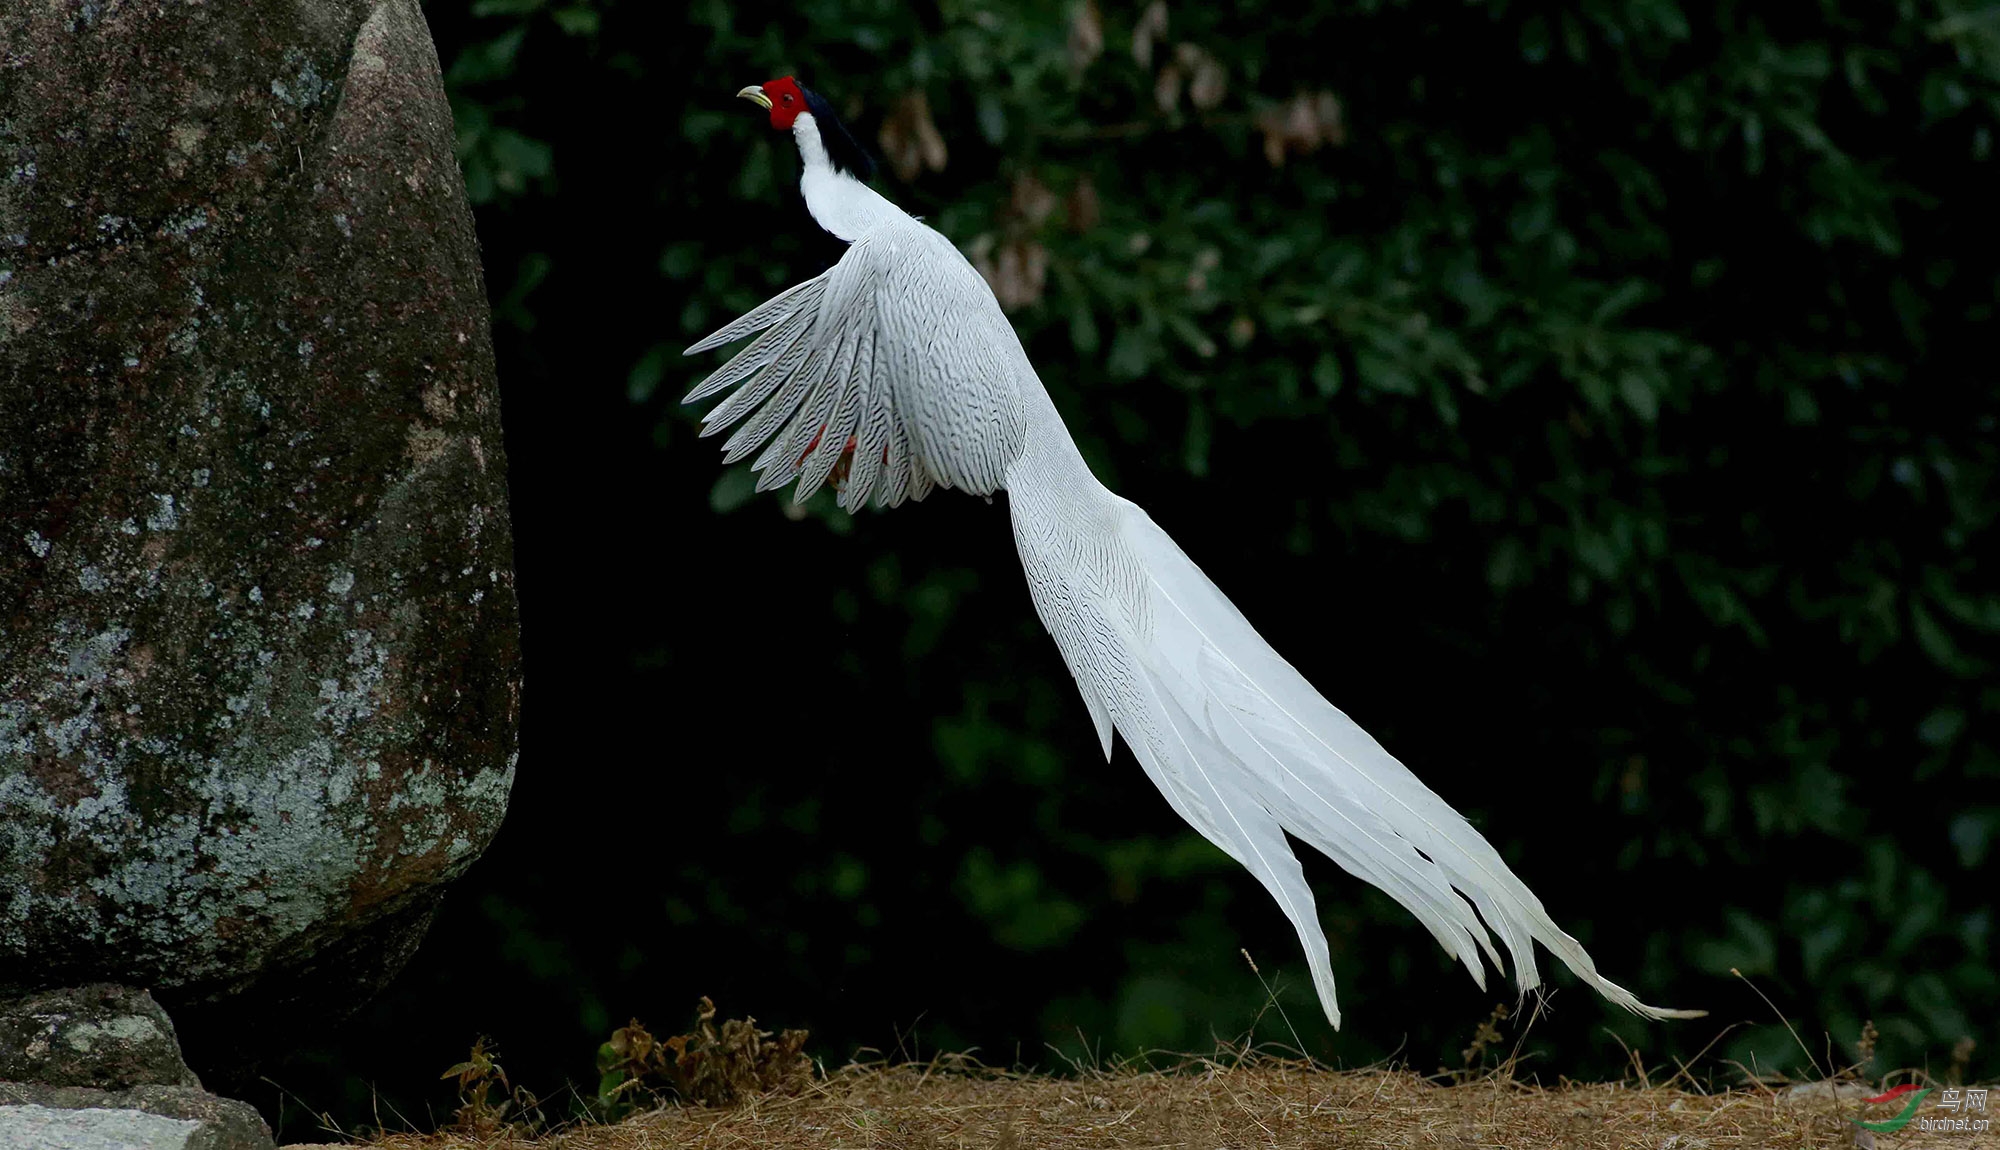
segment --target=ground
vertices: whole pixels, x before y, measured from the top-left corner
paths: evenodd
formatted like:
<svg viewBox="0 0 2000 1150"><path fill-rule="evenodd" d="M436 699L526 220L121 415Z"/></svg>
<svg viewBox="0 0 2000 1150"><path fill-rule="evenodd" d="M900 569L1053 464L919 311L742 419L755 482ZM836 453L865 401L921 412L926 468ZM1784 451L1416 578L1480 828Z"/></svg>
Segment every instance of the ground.
<svg viewBox="0 0 2000 1150"><path fill-rule="evenodd" d="M759 1095L730 1108L671 1106L612 1125L583 1125L529 1140L465 1133L385 1135L368 1144L381 1150L500 1150L617 1150L847 1147L889 1150L976 1150L1270 1147L1551 1147L1704 1150L1734 1147L1951 1148L2000 1147L1994 1135L1920 1131L1915 1121L1896 1133L1868 1134L1850 1120L1892 1118L1893 1107L1878 1104L1863 1115L1857 1098L1873 1091L1858 1085L1743 1089L1707 1094L1680 1084L1531 1084L1501 1076L1450 1086L1397 1070L1332 1071L1294 1062L1259 1060L1234 1066L1199 1059L1169 1072L1086 1073L1062 1078L1005 1073L941 1062L925 1066L848 1067L819 1078L797 1095Z"/></svg>

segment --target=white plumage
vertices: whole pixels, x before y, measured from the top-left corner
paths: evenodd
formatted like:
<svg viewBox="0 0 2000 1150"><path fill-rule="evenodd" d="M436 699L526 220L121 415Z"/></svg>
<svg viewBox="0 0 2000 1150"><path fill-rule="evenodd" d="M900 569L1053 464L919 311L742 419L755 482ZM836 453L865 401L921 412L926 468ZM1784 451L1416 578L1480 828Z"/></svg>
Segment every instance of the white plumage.
<svg viewBox="0 0 2000 1150"><path fill-rule="evenodd" d="M1282 659L1146 513L1095 480L989 287L950 242L832 164L813 114L790 121L805 166L801 187L815 220L852 246L831 270L789 289L687 349L690 355L763 333L688 395L689 402L738 388L704 418L704 436L741 424L725 443L726 462L755 453L760 491L797 479L797 501L812 494L852 450L841 506L895 505L941 486L982 494L1006 489L1018 548L1035 605L1074 677L1109 758L1115 728L1176 812L1263 882L1298 931L1325 1014L1337 1028L1340 1019L1325 938L1287 831L1408 907L1484 988L1482 953L1500 967L1499 936L1523 994L1540 984L1533 947L1537 940L1610 1001L1647 1017L1693 1017L1702 1012L1651 1008L1605 977L1478 832ZM769 108L761 88L744 91Z"/></svg>

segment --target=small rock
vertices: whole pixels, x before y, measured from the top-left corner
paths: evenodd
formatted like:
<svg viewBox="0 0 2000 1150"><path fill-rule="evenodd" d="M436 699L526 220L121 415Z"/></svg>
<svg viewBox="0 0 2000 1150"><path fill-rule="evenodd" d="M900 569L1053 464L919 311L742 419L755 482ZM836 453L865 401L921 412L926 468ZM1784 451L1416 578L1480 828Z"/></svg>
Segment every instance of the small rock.
<svg viewBox="0 0 2000 1150"><path fill-rule="evenodd" d="M78 1110L56 1109L31 1104L0 1107L0 1146L41 1147L86 1150L183 1150L201 1124L191 1120L167 1118L139 1111L90 1109Z"/></svg>
<svg viewBox="0 0 2000 1150"><path fill-rule="evenodd" d="M115 1090L144 1085L200 1087L201 1083L183 1061L172 1022L147 991L102 983L48 991L0 1003L0 1081L32 1082L53 1086L90 1087Z"/></svg>
<svg viewBox="0 0 2000 1150"><path fill-rule="evenodd" d="M146 1085L121 1092L0 1082L0 1148L46 1150L276 1150L270 1131L252 1106L183 1086Z"/></svg>

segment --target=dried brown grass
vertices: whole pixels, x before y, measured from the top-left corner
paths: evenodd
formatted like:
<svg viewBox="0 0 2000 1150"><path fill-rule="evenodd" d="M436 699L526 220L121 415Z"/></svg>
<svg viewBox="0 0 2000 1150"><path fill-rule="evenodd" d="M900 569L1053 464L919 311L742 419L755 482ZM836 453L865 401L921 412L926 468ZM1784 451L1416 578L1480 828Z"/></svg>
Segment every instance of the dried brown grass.
<svg viewBox="0 0 2000 1150"><path fill-rule="evenodd" d="M888 1150L975 1150L1269 1147L1558 1147L1669 1150L1738 1147L1855 1147L1855 1090L1753 1088L1709 1094L1666 1086L1564 1083L1546 1088L1498 1073L1452 1086L1399 1070L1336 1071L1276 1057L1195 1059L1169 1070L1116 1070L1060 1078L992 1070L961 1059L943 1058L926 1065L850 1065L810 1084L801 1094L750 1097L728 1110L673 1105L612 1125L583 1125L528 1141L461 1133L385 1135L367 1144L385 1150L627 1150L846 1147ZM1882 1147L1974 1147L1970 1134L1921 1133L1913 1126L1880 1138Z"/></svg>

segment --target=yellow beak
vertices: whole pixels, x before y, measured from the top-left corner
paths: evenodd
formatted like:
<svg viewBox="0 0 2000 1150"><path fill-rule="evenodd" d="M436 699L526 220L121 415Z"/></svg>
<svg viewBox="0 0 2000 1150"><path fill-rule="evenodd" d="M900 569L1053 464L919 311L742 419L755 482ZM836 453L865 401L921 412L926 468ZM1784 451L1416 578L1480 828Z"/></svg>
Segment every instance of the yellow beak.
<svg viewBox="0 0 2000 1150"><path fill-rule="evenodd" d="M736 93L736 97L750 100L766 110L772 109L772 102L759 85L751 85L743 88Z"/></svg>

